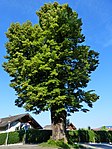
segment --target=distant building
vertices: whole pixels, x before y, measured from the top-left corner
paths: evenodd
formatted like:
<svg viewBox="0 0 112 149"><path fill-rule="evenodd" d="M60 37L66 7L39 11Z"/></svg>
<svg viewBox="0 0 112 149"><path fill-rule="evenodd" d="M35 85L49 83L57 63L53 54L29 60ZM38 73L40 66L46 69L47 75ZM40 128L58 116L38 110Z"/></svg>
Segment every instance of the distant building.
<svg viewBox="0 0 112 149"><path fill-rule="evenodd" d="M50 125L46 125L46 127L45 125L43 129L48 130L52 130L52 126Z"/></svg>
<svg viewBox="0 0 112 149"><path fill-rule="evenodd" d="M112 126L104 126L97 128L93 128L92 130L96 131L105 130L112 131Z"/></svg>
<svg viewBox="0 0 112 149"><path fill-rule="evenodd" d="M66 130L76 130L76 127L71 123L67 125ZM47 125L42 129L48 130L52 130L52 126L51 125Z"/></svg>
<svg viewBox="0 0 112 149"><path fill-rule="evenodd" d="M21 114L19 115L11 116L3 118L0 119L0 133L9 132L10 132L22 129L27 130L29 128L39 129L43 129L41 125L29 114Z"/></svg>
<svg viewBox="0 0 112 149"><path fill-rule="evenodd" d="M70 125L69 123L66 129L69 130L76 130L76 127L72 124L74 123L70 123Z"/></svg>

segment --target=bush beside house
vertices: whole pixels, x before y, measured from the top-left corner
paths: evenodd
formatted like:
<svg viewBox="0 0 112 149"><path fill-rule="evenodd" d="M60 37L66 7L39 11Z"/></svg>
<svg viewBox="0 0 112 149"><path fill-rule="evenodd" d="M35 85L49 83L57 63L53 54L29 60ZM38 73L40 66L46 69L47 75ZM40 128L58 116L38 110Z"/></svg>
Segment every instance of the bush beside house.
<svg viewBox="0 0 112 149"><path fill-rule="evenodd" d="M24 131L18 131L16 132L9 132L8 135L8 140L7 144L13 144L22 142L24 137L23 138L24 134ZM4 145L6 143L7 133L1 133L0 136L0 145Z"/></svg>
<svg viewBox="0 0 112 149"><path fill-rule="evenodd" d="M10 132L9 135L8 140L8 144L13 144L22 142L23 140L24 132L23 134L18 131L19 132Z"/></svg>
<svg viewBox="0 0 112 149"><path fill-rule="evenodd" d="M6 136L8 134L4 133L2 134L0 134L0 145L1 145L5 144Z"/></svg>
<svg viewBox="0 0 112 149"><path fill-rule="evenodd" d="M51 134L52 136L52 131L50 130L41 130L29 129L26 134L26 143L30 144L31 143L35 143L33 144L38 143L47 142L50 138Z"/></svg>
<svg viewBox="0 0 112 149"><path fill-rule="evenodd" d="M106 143L112 142L112 131L98 131L88 130L78 129L80 130L67 131L68 142L71 144L77 142L75 143L84 142L96 142L101 143L99 142ZM29 129L25 134L25 131L19 131L13 132L9 132L8 137L8 144L11 144L23 142L25 141L25 142L30 144L31 143L35 143L33 144L38 143L47 142L50 138L51 134L52 136L52 131L50 130L43 130ZM0 145L1 145L5 144L6 140L7 133L3 133L1 134L0 135Z"/></svg>
<svg viewBox="0 0 112 149"><path fill-rule="evenodd" d="M102 131L98 130L100 131L88 130L81 129L73 131L68 131L68 139L69 143L73 143L75 142L77 143L82 142L86 143L85 142L89 143L87 142L92 142L96 143L94 142L101 143L107 143L112 142L112 131L107 131L103 130L105 131L100 130Z"/></svg>
<svg viewBox="0 0 112 149"><path fill-rule="evenodd" d="M23 142L30 144L30 143L34 143L34 144L36 143L40 143L45 142L49 140L51 135L52 135L52 131L50 130L42 130L30 129L26 132L26 134L24 130L19 131L11 132L8 133L8 144L13 144ZM5 144L7 135L7 133L1 133L0 136L0 145L1 145Z"/></svg>

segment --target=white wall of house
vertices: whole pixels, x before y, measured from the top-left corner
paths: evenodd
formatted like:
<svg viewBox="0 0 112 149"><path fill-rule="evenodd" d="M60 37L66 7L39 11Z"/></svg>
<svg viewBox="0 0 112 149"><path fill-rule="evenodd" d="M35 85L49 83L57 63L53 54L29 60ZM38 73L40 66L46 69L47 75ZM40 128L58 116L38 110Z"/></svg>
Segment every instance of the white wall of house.
<svg viewBox="0 0 112 149"><path fill-rule="evenodd" d="M18 122L16 123L9 127L10 128L5 131L7 132L12 132L16 130L18 127L20 129L21 124L22 123Z"/></svg>
<svg viewBox="0 0 112 149"><path fill-rule="evenodd" d="M10 124L9 122L9 128L6 130L4 130L0 131L0 133L13 132L17 130L20 130L21 126L21 122L17 121ZM31 128L31 125L28 123L27 122L28 128ZM25 124L23 124L22 128L24 128Z"/></svg>
<svg viewBox="0 0 112 149"><path fill-rule="evenodd" d="M9 127L8 125L9 128L5 130L0 131L0 133L11 132L15 131L17 128L18 126L20 128L21 123L19 122L15 122L11 124L9 122Z"/></svg>

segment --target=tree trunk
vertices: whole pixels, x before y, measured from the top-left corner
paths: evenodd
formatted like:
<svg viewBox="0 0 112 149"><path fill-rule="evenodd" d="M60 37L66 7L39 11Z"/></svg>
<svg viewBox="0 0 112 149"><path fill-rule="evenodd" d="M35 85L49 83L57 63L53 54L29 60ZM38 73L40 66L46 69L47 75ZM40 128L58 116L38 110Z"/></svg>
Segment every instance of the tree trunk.
<svg viewBox="0 0 112 149"><path fill-rule="evenodd" d="M62 140L66 143L67 143L66 130L66 111L62 111L62 112L56 115L55 109L56 108L52 107L51 112L51 116L52 130L52 139L57 141L58 140Z"/></svg>

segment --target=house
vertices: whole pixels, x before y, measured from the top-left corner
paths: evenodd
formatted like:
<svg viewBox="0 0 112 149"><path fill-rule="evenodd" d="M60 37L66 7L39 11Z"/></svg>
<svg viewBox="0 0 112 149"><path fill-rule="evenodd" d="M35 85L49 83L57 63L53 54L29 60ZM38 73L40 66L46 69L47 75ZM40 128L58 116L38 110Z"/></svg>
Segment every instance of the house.
<svg viewBox="0 0 112 149"><path fill-rule="evenodd" d="M67 125L66 130L76 130L76 127L71 123ZM48 130L52 130L52 126L50 125L46 125L46 127L45 125L43 129Z"/></svg>
<svg viewBox="0 0 112 149"><path fill-rule="evenodd" d="M0 121L0 133L9 132L15 131L18 130L23 129L27 130L28 128L41 129L42 129L42 127L31 115L27 113L28 114L21 114L13 116L10 116L5 118L1 118Z"/></svg>
<svg viewBox="0 0 112 149"><path fill-rule="evenodd" d="M69 123L71 124L68 124L66 129L69 130L76 130L76 127L72 124L74 123Z"/></svg>
<svg viewBox="0 0 112 149"><path fill-rule="evenodd" d="M48 130L52 130L52 126L50 125L46 125L46 127L45 125L43 129Z"/></svg>
<svg viewBox="0 0 112 149"><path fill-rule="evenodd" d="M92 130L97 131L103 130L112 131L112 126L103 126L101 127L92 129Z"/></svg>

